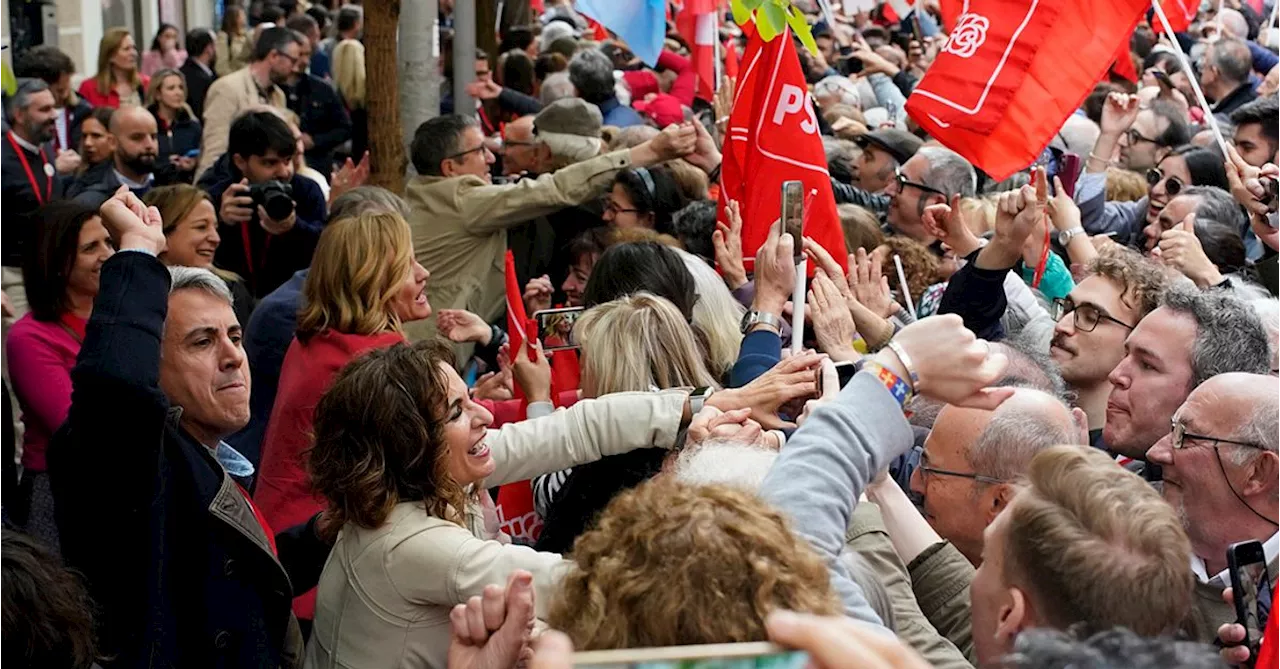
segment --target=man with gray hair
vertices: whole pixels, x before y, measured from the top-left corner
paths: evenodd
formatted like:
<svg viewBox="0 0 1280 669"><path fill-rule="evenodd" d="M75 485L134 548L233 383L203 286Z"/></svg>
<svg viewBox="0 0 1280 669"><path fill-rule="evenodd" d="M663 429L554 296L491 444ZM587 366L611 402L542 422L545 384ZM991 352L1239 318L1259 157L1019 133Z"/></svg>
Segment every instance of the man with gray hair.
<svg viewBox="0 0 1280 669"><path fill-rule="evenodd" d="M254 467L222 440L248 421L250 376L230 293L224 281L206 269L166 268L156 257L167 248L159 214L123 188L102 206L100 216L120 251L102 266L100 287L73 374L72 402L66 423L49 445L48 464L64 558L86 577L89 592L99 608L100 651L120 666L142 665L191 666L215 662L238 666L280 666L301 655L302 638L290 608L293 595L314 587L328 549L315 532L316 517L304 525L275 535L262 521L248 498Z"/></svg>
<svg viewBox="0 0 1280 669"><path fill-rule="evenodd" d="M1249 75L1252 70L1252 55L1243 41L1229 36L1207 45L1200 71L1200 79L1205 95L1214 101L1211 111L1225 122L1236 109L1256 99L1257 94L1249 80Z"/></svg>
<svg viewBox="0 0 1280 669"><path fill-rule="evenodd" d="M621 104L615 95L615 83L612 60L598 49L589 49L575 54L569 65L569 77L580 98L598 107L602 115L604 125L614 126L619 128L644 124L643 118L632 108Z"/></svg>
<svg viewBox="0 0 1280 669"><path fill-rule="evenodd" d="M1280 387L1273 376L1230 372L1208 378L1187 396L1172 418L1172 426L1149 451L1146 459L1163 467L1163 496L1177 511L1192 545L1192 570L1197 577L1195 614L1199 641L1212 641L1220 625L1236 621L1235 610L1222 600L1222 589L1231 585L1226 554L1232 543L1254 540L1262 542L1269 573L1276 574L1280 536L1277 532L1280 467L1276 448L1280 439Z"/></svg>
<svg viewBox="0 0 1280 669"><path fill-rule="evenodd" d="M895 232L912 238L926 245L933 245L939 240L928 231L923 221L924 210L931 205L949 203L951 196L972 197L976 189L976 174L971 164L957 153L941 147L927 146L921 148L899 168L896 179L891 181L885 191L890 198L887 216L888 225Z"/></svg>
<svg viewBox="0 0 1280 669"><path fill-rule="evenodd" d="M575 88L567 72L555 72L548 75L542 84L539 95L541 104L545 106L561 99L574 97Z"/></svg>

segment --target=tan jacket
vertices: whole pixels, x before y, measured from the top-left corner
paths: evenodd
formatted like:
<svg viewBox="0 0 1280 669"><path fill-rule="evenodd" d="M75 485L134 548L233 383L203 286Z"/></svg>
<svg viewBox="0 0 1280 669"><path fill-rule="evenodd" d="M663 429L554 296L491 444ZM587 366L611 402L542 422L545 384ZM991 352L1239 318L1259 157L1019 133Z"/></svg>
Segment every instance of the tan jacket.
<svg viewBox="0 0 1280 669"><path fill-rule="evenodd" d="M909 567L913 589L922 612L938 632L950 641L976 666L976 657L972 635L971 606L969 590L976 571L970 562L950 542L942 541L926 549L912 561Z"/></svg>
<svg viewBox="0 0 1280 669"><path fill-rule="evenodd" d="M894 548L877 504L861 500L854 509L849 529L846 534L847 549L858 554L875 575L886 591L892 614L891 628L895 634L921 655L932 668L939 669L971 669L972 664L953 643L939 633L924 615L914 593L908 569ZM967 595L967 588L962 591Z"/></svg>
<svg viewBox="0 0 1280 669"><path fill-rule="evenodd" d="M504 275L507 229L567 207L581 204L603 194L616 172L631 165L628 149L600 156L533 179L522 180L514 184L492 185L477 176L445 177L424 176L412 179L405 190L411 212L408 220L418 261L431 273L427 288L434 314L443 309L468 309L490 322L503 313L505 303ZM435 318L405 324L406 335L412 342L435 336Z"/></svg>
<svg viewBox="0 0 1280 669"><path fill-rule="evenodd" d="M213 165L227 150L230 125L239 114L249 109L264 104L264 99L248 67L244 67L228 75L216 79L210 86L207 93L204 108L202 147L196 178ZM288 113L285 93L278 87L273 85L266 97L266 103Z"/></svg>
<svg viewBox="0 0 1280 669"><path fill-rule="evenodd" d="M450 637L449 611L490 584L504 584L512 570L523 569L533 573L538 618L545 616L562 569L568 564L558 555L533 551L527 547L481 539L464 527L427 514L420 503L407 502L396 506L385 524L373 530L346 524L331 552L319 582L313 633L307 646L305 666L314 669L341 667L378 668L445 668ZM643 447L671 448L676 442L687 393L677 390L658 393L623 393L581 402L547 417L510 424L489 433L487 442L497 467L484 486L513 482Z"/></svg>
<svg viewBox="0 0 1280 669"><path fill-rule="evenodd" d="M1211 643L1216 640L1218 628L1223 624L1236 622L1237 618L1234 606L1226 604L1222 597L1223 588L1230 586L1230 577L1223 583L1215 577L1208 582L1196 581L1194 592L1191 616L1185 629L1194 640L1204 643ZM1276 583L1278 560L1273 559L1268 563L1267 568L1272 584Z"/></svg>
<svg viewBox="0 0 1280 669"><path fill-rule="evenodd" d="M252 32L247 32L235 37L230 37L227 32L219 31L216 36L215 43L215 71L219 78L239 70L244 67L250 62L254 45L251 39Z"/></svg>

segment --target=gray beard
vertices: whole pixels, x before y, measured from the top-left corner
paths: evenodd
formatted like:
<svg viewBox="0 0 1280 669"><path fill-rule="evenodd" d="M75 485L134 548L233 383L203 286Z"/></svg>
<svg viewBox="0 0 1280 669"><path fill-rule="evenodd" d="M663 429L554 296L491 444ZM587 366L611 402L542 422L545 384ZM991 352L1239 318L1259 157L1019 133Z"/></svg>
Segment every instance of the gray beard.
<svg viewBox="0 0 1280 669"><path fill-rule="evenodd" d="M29 141L34 144L40 145L52 140L55 128L51 126L47 128L43 124L27 123L24 129Z"/></svg>

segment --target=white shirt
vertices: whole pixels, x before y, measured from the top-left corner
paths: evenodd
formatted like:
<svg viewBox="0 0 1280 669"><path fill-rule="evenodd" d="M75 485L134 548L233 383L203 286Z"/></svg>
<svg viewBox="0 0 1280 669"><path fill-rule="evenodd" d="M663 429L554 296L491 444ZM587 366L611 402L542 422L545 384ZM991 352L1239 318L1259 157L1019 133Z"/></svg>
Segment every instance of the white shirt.
<svg viewBox="0 0 1280 669"><path fill-rule="evenodd" d="M148 174L144 180L140 182L133 181L113 168L113 171L120 184L127 186L132 190L138 190L149 187L154 182L154 174Z"/></svg>
<svg viewBox="0 0 1280 669"><path fill-rule="evenodd" d="M1204 560L1193 554L1191 558L1191 568L1200 582L1223 588L1230 586L1231 582L1228 570L1224 569L1212 578L1207 575ZM1274 562L1280 549L1280 531L1270 537L1263 545L1265 559L1268 564Z"/></svg>
<svg viewBox="0 0 1280 669"><path fill-rule="evenodd" d="M69 110L65 108L60 108L56 110L55 122L56 136L58 143L58 149L63 150L74 148L69 145Z"/></svg>

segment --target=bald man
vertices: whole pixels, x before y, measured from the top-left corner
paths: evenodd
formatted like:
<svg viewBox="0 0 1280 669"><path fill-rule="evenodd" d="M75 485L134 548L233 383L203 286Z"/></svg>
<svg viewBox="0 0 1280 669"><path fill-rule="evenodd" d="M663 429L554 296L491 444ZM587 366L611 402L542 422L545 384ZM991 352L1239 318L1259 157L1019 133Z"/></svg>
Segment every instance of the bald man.
<svg viewBox="0 0 1280 669"><path fill-rule="evenodd" d="M1148 450L1148 460L1163 467L1163 496L1180 516L1192 546L1192 568L1198 579L1196 611L1201 614L1197 631L1202 641L1211 640L1219 624L1235 621L1235 612L1221 601L1221 590L1230 585L1225 552L1232 543L1253 540L1262 541L1272 580L1277 577L1277 525L1280 467L1277 463L1277 445L1280 440L1280 386L1273 376L1240 373L1215 375L1193 390L1174 415L1172 431Z"/></svg>
<svg viewBox="0 0 1280 669"><path fill-rule="evenodd" d="M1224 33L1236 39L1244 41L1251 54L1253 69L1261 73L1266 73L1274 69L1280 60L1278 56L1256 42L1248 40L1249 26L1248 21L1240 11L1228 7L1223 9L1219 17ZM1266 97L1259 93L1260 97Z"/></svg>
<svg viewBox="0 0 1280 669"><path fill-rule="evenodd" d="M158 148L156 119L145 108L136 106L125 106L114 112L108 129L116 141L113 169L105 172L102 179L75 196L75 200L96 208L110 198L121 185L125 185L140 197L157 185L154 171Z"/></svg>
<svg viewBox="0 0 1280 669"><path fill-rule="evenodd" d="M1248 78L1252 69L1252 55L1245 42L1232 37L1225 37L1209 44L1206 48L1200 74L1200 81L1205 95L1214 101L1212 112L1216 115L1227 117L1238 108L1256 99L1257 95Z"/></svg>
<svg viewBox="0 0 1280 669"><path fill-rule="evenodd" d="M1055 445L1079 443L1078 427L1069 408L1053 395L1037 390L1021 388L994 411L960 408L948 405L941 410L925 443L919 465L912 473L910 487L913 494L921 499L924 516L941 537L949 541L975 566L981 562L984 531L1017 492L1014 483L1025 474L1031 460L1039 451Z"/></svg>

